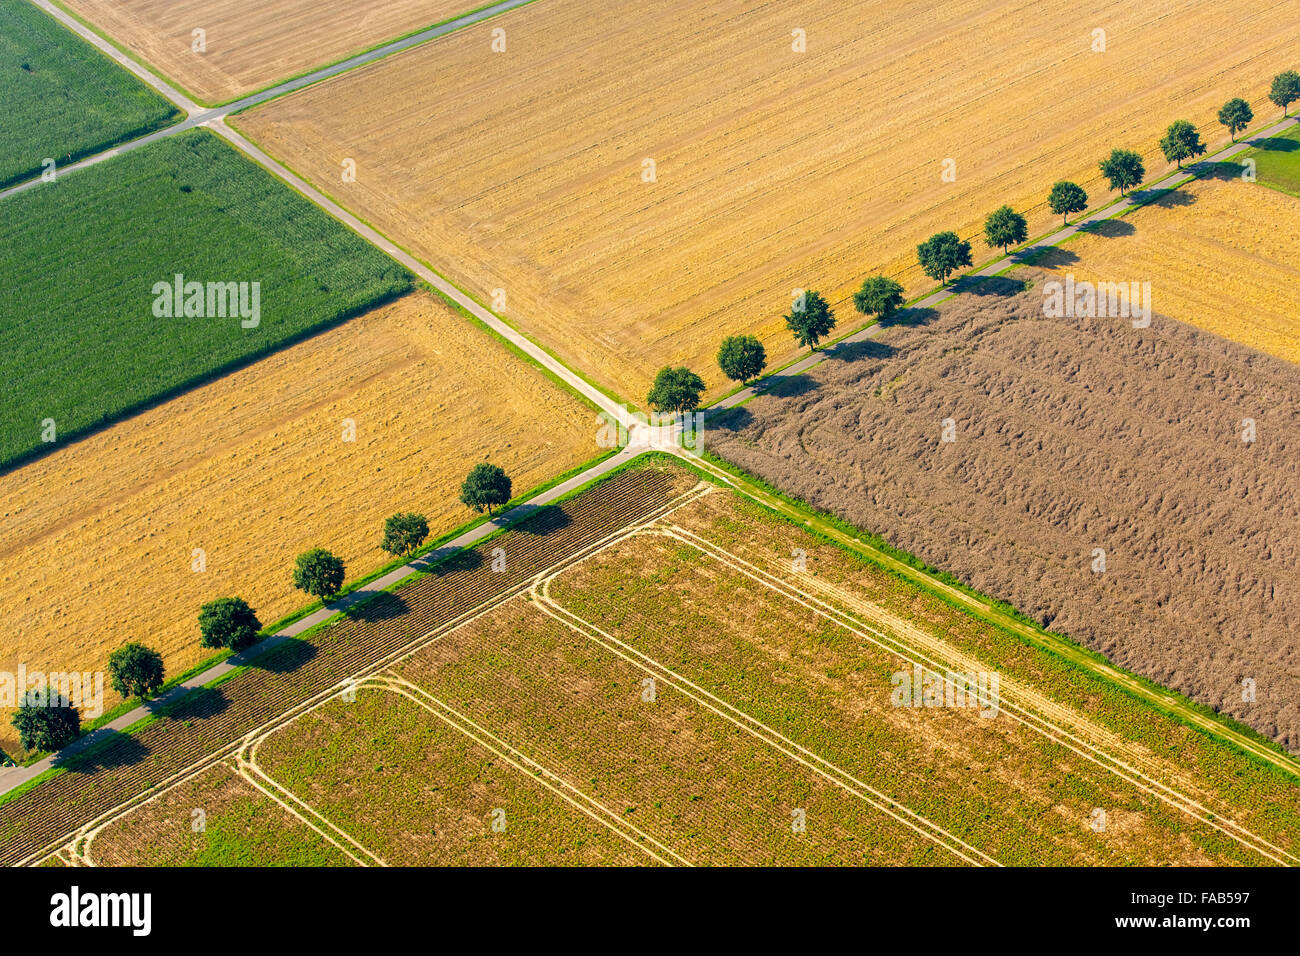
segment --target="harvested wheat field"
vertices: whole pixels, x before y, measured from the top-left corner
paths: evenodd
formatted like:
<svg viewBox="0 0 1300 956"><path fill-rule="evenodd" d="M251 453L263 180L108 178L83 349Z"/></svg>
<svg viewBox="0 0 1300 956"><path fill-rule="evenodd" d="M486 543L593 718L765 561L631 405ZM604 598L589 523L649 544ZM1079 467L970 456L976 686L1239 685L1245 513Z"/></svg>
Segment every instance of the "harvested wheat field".
<svg viewBox="0 0 1300 956"><path fill-rule="evenodd" d="M471 0L367 0L361 5L345 0L63 0L66 7L206 103L225 102L256 91L279 81L332 63L392 39L435 24L482 5ZM195 29L205 30L205 52L194 51Z"/></svg>
<svg viewBox="0 0 1300 956"><path fill-rule="evenodd" d="M250 602L267 625L309 601L289 583L293 557L309 547L327 547L344 559L350 580L388 560L378 547L385 517L409 509L426 514L433 538L473 517L458 500L459 484L474 463L487 459L504 467L522 492L596 455L594 413L431 296L416 293L0 477L0 612L8 624L0 641L0 670L101 670L110 651L128 640L142 640L162 652L172 675L209 655L198 643L196 616L202 602L236 593ZM16 747L15 735L4 715L0 747ZM206 551L206 572L191 572L194 548ZM345 419L355 423L355 442L344 442Z"/></svg>
<svg viewBox="0 0 1300 956"><path fill-rule="evenodd" d="M708 437L717 453L788 492L873 532L1128 668L1246 722L1294 751L1300 746L1300 501L1294 493L1300 429L1300 368L1161 316L1144 330L1123 319L1045 318L1041 288L1018 294L962 295L915 325L889 328L878 339L849 348L781 389L726 415ZM1247 417L1255 421L1255 441L1242 441ZM1255 681L1255 700L1248 702L1244 678Z"/></svg>
<svg viewBox="0 0 1300 956"><path fill-rule="evenodd" d="M1039 260L1038 265L1088 281L1151 282L1153 307L1159 312L1293 362L1300 362L1300 199L1234 178L1228 181L1198 180L1127 216L1100 224L1094 234L1081 235Z"/></svg>
<svg viewBox="0 0 1300 956"><path fill-rule="evenodd" d="M1008 6L995 0L967 0L936 13L934 2L895 0L887 5L702 1L600 4L547 0L493 20L508 33L507 52L492 54L486 26L472 28L241 115L237 126L380 229L487 302L499 288L507 294L502 313L569 362L636 403L641 401L658 366L685 362L703 375L716 395L723 384L713 360L721 337L746 330L764 338L773 365L795 352L782 318L794 288L819 288L838 311L842 328L856 322L848 296L868 273L898 273L913 294L930 284L915 265L915 244L942 228L975 235L988 212L1004 203L1029 211L1031 234L1051 227L1044 197L1056 179L1076 178L1096 201L1107 199L1096 164L1115 145L1142 150L1153 173L1165 167L1155 144L1166 125L1180 116L1202 125L1207 142L1227 141L1213 117L1225 98L1247 96L1262 118L1268 76L1300 57L1300 6L1277 1L1233 15L1233 30L1223 30L1224 6L1211 0L1146 4L1066 0ZM356 183L340 182L339 164L346 156L358 161ZM1092 29L1107 30L1107 52L1092 53ZM806 30L807 52L792 51L794 29ZM942 182L945 158L956 161L956 181ZM647 158L655 163L653 182L644 181Z"/></svg>

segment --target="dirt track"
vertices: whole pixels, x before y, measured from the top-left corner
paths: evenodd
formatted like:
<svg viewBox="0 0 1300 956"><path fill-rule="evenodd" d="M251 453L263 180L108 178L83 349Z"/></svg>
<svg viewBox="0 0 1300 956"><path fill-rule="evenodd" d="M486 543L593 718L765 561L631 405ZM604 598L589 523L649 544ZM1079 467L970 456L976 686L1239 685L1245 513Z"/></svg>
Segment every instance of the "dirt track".
<svg viewBox="0 0 1300 956"><path fill-rule="evenodd" d="M1300 450L1300 369L1161 317L1141 331L1122 319L1045 319L1040 289L1014 297L971 295L953 301L918 325L893 329L722 419L709 436L714 451L781 488L885 538L1136 671L1233 715L1295 750L1300 744L1300 504L1294 492ZM1241 441L1241 421L1256 420L1257 441ZM1258 700L1244 703L1241 680L1254 678ZM940 442L943 419L953 418L955 442ZM1106 571L1093 573L1094 548L1106 551Z"/></svg>

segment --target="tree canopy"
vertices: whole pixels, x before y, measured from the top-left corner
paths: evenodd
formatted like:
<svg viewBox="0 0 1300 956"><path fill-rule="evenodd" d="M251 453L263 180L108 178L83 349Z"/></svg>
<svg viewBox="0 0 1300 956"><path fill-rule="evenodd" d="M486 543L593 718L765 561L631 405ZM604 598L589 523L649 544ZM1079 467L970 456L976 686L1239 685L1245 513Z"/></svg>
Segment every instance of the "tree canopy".
<svg viewBox="0 0 1300 956"><path fill-rule="evenodd" d="M1195 126L1188 120L1178 120L1171 124L1160 141L1160 147L1167 161L1175 161L1180 169L1183 160L1204 154L1206 149Z"/></svg>
<svg viewBox="0 0 1300 956"><path fill-rule="evenodd" d="M44 693L28 693L12 718L12 724L18 732L21 746L26 750L58 751L76 739L80 732L80 713L66 698L58 694L47 700Z"/></svg>
<svg viewBox="0 0 1300 956"><path fill-rule="evenodd" d="M146 698L161 689L165 675L163 658L158 652L140 643L130 642L113 651L108 660L108 667L111 685L123 698L139 697Z"/></svg>
<svg viewBox="0 0 1300 956"><path fill-rule="evenodd" d="M425 516L414 513L399 513L388 516L385 523L381 549L387 553L396 556L406 556L417 550L423 543L429 532L429 527Z"/></svg>
<svg viewBox="0 0 1300 956"><path fill-rule="evenodd" d="M986 242L990 248L1002 247L1005 255L1011 245L1019 245L1028 239L1027 219L1009 206L1005 205L993 211L986 219L984 230Z"/></svg>
<svg viewBox="0 0 1300 956"><path fill-rule="evenodd" d="M1049 194L1049 206L1054 214L1059 214L1063 216L1063 224L1068 224L1068 216L1072 213L1081 212L1087 209L1088 197L1082 187L1072 181L1059 181L1053 185Z"/></svg>
<svg viewBox="0 0 1300 956"><path fill-rule="evenodd" d="M315 597L327 602L336 596L343 586L345 573L344 564L340 558L323 548L314 548L298 555L293 574L293 582L296 587Z"/></svg>
<svg viewBox="0 0 1300 956"><path fill-rule="evenodd" d="M1132 150L1114 149L1110 155L1099 163L1100 172L1108 181L1112 190L1120 190L1122 195L1126 194L1127 190L1141 183L1145 175L1145 168L1140 154Z"/></svg>
<svg viewBox="0 0 1300 956"><path fill-rule="evenodd" d="M1228 100L1218 113L1218 122L1230 130L1230 136L1235 143L1236 134L1248 127L1254 118L1252 109L1247 101L1239 97Z"/></svg>
<svg viewBox="0 0 1300 956"><path fill-rule="evenodd" d="M1270 101L1284 109L1284 116L1289 115L1288 109L1290 104L1300 98L1300 73L1292 70L1278 74L1272 81L1269 96Z"/></svg>
<svg viewBox="0 0 1300 956"><path fill-rule="evenodd" d="M894 279L881 275L876 275L865 279L860 288L853 296L854 306L859 313L866 315L875 315L882 319L888 318L905 302L903 286Z"/></svg>
<svg viewBox="0 0 1300 956"><path fill-rule="evenodd" d="M647 396L647 404L655 411L672 414L680 414L695 411L698 407L705 389L705 384L700 376L685 367L666 367L660 369Z"/></svg>

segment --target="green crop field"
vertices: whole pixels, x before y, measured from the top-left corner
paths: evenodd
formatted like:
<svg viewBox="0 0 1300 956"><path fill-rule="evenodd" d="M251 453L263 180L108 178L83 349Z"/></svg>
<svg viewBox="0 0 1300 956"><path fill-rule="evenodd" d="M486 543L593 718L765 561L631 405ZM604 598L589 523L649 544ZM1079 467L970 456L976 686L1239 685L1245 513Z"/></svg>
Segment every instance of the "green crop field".
<svg viewBox="0 0 1300 956"><path fill-rule="evenodd" d="M0 189L40 173L47 158L61 165L165 126L180 118L178 109L26 0L0 0L0 110L5 118L0 124Z"/></svg>
<svg viewBox="0 0 1300 956"><path fill-rule="evenodd" d="M400 266L207 131L198 130L161 140L57 182L0 201L0 383L0 468L40 450L51 437L60 442L410 290L413 279ZM216 284L244 283L237 315L227 288ZM157 290L174 288L177 275L184 276L180 296ZM204 291L191 296L190 283L201 283Z"/></svg>
<svg viewBox="0 0 1300 956"><path fill-rule="evenodd" d="M1256 160L1258 182L1300 198L1300 123L1286 134L1266 139L1261 146L1248 154Z"/></svg>

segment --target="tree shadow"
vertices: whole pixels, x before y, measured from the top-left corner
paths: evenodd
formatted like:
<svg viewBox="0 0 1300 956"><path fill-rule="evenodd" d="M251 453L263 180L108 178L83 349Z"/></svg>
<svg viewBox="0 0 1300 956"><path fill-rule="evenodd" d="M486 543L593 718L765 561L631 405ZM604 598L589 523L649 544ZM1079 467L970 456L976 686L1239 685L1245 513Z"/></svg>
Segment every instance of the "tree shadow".
<svg viewBox="0 0 1300 956"><path fill-rule="evenodd" d="M221 713L228 709L229 701L221 687L200 687L187 694L175 703L159 712L158 716L168 720L184 722L197 719L206 719ZM278 647L264 656L271 657L282 648ZM250 664L250 666L264 666L260 664Z"/></svg>
<svg viewBox="0 0 1300 956"><path fill-rule="evenodd" d="M553 533L570 525L573 519L560 505L551 505L520 506L520 510L528 509L520 522L512 526L512 530L517 530L527 534L539 536Z"/></svg>
<svg viewBox="0 0 1300 956"><path fill-rule="evenodd" d="M1255 144L1256 148L1267 151L1288 152L1292 152L1300 150L1300 140L1287 137L1270 137ZM1300 123L1300 117L1297 117L1297 122Z"/></svg>
<svg viewBox="0 0 1300 956"><path fill-rule="evenodd" d="M247 661L245 666L274 673L288 673L301 666L316 655L317 649L312 643L296 638L287 638L272 648Z"/></svg>
<svg viewBox="0 0 1300 956"><path fill-rule="evenodd" d="M1046 269L1054 269L1076 265L1081 261L1077 253L1065 247L1048 247L1043 249L1037 254L1026 258L1024 264Z"/></svg>
<svg viewBox="0 0 1300 956"><path fill-rule="evenodd" d="M1197 164L1197 174L1202 178L1215 181L1228 181L1240 179L1245 168L1242 164L1231 161L1219 161Z"/></svg>
<svg viewBox="0 0 1300 956"><path fill-rule="evenodd" d="M1021 294L1025 289L1025 280L1003 276L993 276L982 278L971 276L963 276L950 285L952 293L981 296L1009 297Z"/></svg>
<svg viewBox="0 0 1300 956"><path fill-rule="evenodd" d="M938 310L928 307L913 307L898 310L889 317L880 319L879 323L883 328L921 326L933 321L938 318L939 314Z"/></svg>
<svg viewBox="0 0 1300 956"><path fill-rule="evenodd" d="M1197 202L1197 198L1181 188L1175 188L1137 190L1129 193L1129 197L1135 204L1144 205L1153 205L1165 208L1183 207L1192 205ZM1183 171L1189 173L1193 171L1190 167Z"/></svg>

